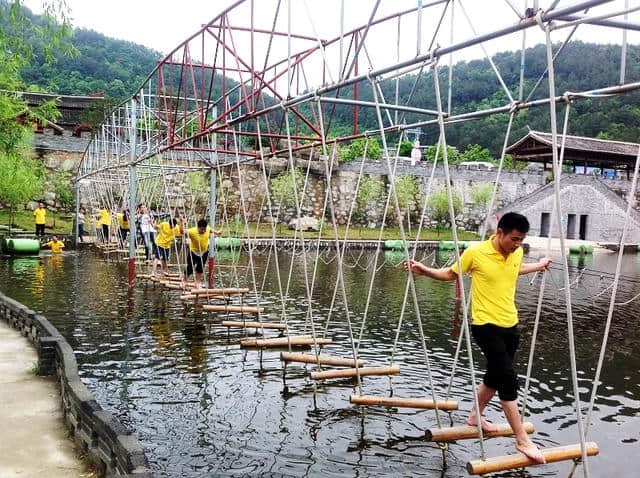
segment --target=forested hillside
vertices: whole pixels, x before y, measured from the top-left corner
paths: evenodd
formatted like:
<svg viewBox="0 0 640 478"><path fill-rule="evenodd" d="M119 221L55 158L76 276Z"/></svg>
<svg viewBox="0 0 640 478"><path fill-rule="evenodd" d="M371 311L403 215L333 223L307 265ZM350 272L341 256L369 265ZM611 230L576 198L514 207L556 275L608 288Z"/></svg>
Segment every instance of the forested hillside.
<svg viewBox="0 0 640 478"><path fill-rule="evenodd" d="M103 91L107 96L124 99L136 90L155 65L161 54L140 45L113 39L92 31L75 29L71 40L78 53L74 57L66 56L51 64L43 62L43 48L35 44L36 60L20 72L25 84L46 91L67 94L85 94ZM574 103L570 123L569 133L630 141L638 141L640 122L640 95L634 93L615 98L581 100ZM619 76L620 46L571 42L556 62L556 84L558 94L616 84ZM486 60L456 63L453 75L453 114L506 105L507 98L489 64ZM508 115L503 114L464 123L455 124L447 128L447 141L462 151L469 145L479 144L488 148L495 156L499 153L504 137ZM549 130L548 107L541 107L518 113L514 123L511 141L525 134L528 129ZM520 52L497 53L494 60L513 96L517 98L518 92ZM526 51L525 98L546 67L545 48L541 44ZM419 82L411 102L412 106L434 109L436 104L432 76L425 75ZM352 129L352 107L340 106L335 109L332 133L347 132ZM630 45L627 58L627 81L640 81L640 47ZM375 111L370 108L360 108L360 130L376 128ZM406 102L416 77L412 75L400 79L400 102ZM386 101L393 102L395 88L393 81L383 84ZM360 99L372 101L371 86L365 83L360 86ZM447 79L447 68L442 68L440 74L442 94L446 103ZM532 99L544 97L548 92L546 78L537 89ZM423 128L429 135L423 142L432 143L437 139L436 127ZM414 115L407 115L406 122L422 119ZM351 96L351 91L343 91L340 96Z"/></svg>

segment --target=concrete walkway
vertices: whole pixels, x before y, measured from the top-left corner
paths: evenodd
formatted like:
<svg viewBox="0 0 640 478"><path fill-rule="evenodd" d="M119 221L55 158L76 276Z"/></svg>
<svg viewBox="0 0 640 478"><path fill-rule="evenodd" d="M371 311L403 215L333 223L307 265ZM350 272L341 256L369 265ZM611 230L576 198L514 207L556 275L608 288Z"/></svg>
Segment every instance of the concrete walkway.
<svg viewBox="0 0 640 478"><path fill-rule="evenodd" d="M31 371L37 362L37 355L32 345L15 330L11 328L4 322L0 320L0 478L26 477L41 478L63 478L92 476L78 457L63 421L60 403L60 396L55 381L51 378L38 377Z"/></svg>

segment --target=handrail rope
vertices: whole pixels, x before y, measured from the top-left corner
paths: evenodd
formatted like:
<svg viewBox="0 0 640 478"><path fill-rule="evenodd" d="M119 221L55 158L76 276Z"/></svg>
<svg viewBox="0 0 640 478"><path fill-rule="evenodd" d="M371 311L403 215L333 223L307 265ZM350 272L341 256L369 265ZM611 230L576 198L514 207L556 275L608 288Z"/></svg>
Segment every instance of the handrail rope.
<svg viewBox="0 0 640 478"><path fill-rule="evenodd" d="M390 187L394 200L394 207L396 216L398 219L401 239L405 256L409 258L409 255L404 228L401 218L402 217L395 182L395 174L391 165L386 137L383 124L379 99L375 85L376 79L369 78L372 87L376 110L376 115L383 145L383 149L386 159L388 173L391 180ZM424 358L427 369L427 375L431 390L431 394L434 406L436 420L438 427L441 427L440 410L439 412L438 402L434 386L429 354L426 343L415 284L413 277L413 273L409 270L407 274L414 306L414 310L421 339ZM399 145L397 152L399 156Z"/></svg>
<svg viewBox="0 0 640 478"><path fill-rule="evenodd" d="M624 252L624 246L629 226L629 221L633 205L638 179L638 172L640 168L640 146L636 159L632 184L628 197L630 198L628 202L623 229L621 234L620 243L616 265L616 270L606 322L601 347L594 378L592 382L592 390L586 417L583 440L586 440L590 425L591 425L592 414L595 403L606 351L613 315L618 285L619 276L621 269ZM574 462L571 473L578 466Z"/></svg>
<svg viewBox="0 0 640 478"><path fill-rule="evenodd" d="M542 278L540 283L535 316L532 334L526 374L525 383L523 390L523 399L521 409L521 417L523 421L526 415L530 384L536 345L545 291L547 277L550 277L555 282L552 276L545 270L542 274ZM567 100L564 118L562 142L559 161L561 165L559 169L561 174L568 128L568 122L570 115L570 111L571 103ZM549 234L546 247L546 255L549 256L551 252L552 234ZM554 207L551 214L551 218L552 224L557 213ZM560 180L560 175L554 179ZM561 290L556 285L556 290Z"/></svg>
<svg viewBox="0 0 640 478"><path fill-rule="evenodd" d="M551 26L547 23L544 28L546 40L550 109L550 115L552 134L552 158L554 166L554 175L556 179L554 183L555 208L557 212L556 220L561 249L561 255L564 268L565 291L567 318L571 372L578 430L580 442L584 474L585 478L589 478L589 470L580 403L580 394L577 371L571 297L571 290L568 286L569 282L569 275L561 217L560 186L558 179L561 170L558 159L557 143L556 104L553 100L555 96L555 77L551 45Z"/></svg>
<svg viewBox="0 0 640 478"><path fill-rule="evenodd" d="M296 231L300 229L300 238L302 245L302 249L303 267L305 279L305 285L308 303L307 306L308 321L312 332L314 353L319 354L319 348L316 337L314 320L313 315L313 307L309 281L307 258L304 236L304 232L302 228L296 228ZM288 157L292 174L292 182L295 206L296 208L296 216L299 222L301 215L301 204L298 193L297 188L291 138L290 128L288 114L288 107L282 106L285 122L285 126L287 138L288 150ZM287 294L290 281L290 277L287 286ZM292 341L289 339L289 347ZM314 383L314 391L315 389L315 381Z"/></svg>
<svg viewBox="0 0 640 478"><path fill-rule="evenodd" d="M363 174L366 155L367 155L370 137L366 136L365 139L365 143L363 149L363 154L357 180L355 189L351 203L348 216L346 223L342 252L338 249L339 262L343 262L350 225L357 198L359 192ZM334 288L325 326L323 334L323 338L327 335L329 326L333 312L338 289L338 282L336 281ZM329 183L326 187L332 187Z"/></svg>
<svg viewBox="0 0 640 478"><path fill-rule="evenodd" d="M444 119L438 73L438 66L434 66L434 87L436 99L438 115L438 122L442 144L443 157L446 185L448 198L451 227L454 244L455 256L458 272L458 278L460 285L462 303L466 304L466 295L463 274L460 257L460 252L457 234L457 229L453 204L453 193L451 185L446 137ZM475 409L478 420L477 427L480 444L481 458L485 460L484 437L481 422L481 416L476 383L475 370L472 351L471 336L470 334L467 307L463 307L463 321L462 325L466 339L467 350L471 377L471 383Z"/></svg>
<svg viewBox="0 0 640 478"><path fill-rule="evenodd" d="M337 263L338 274L336 282L340 284L343 302L344 313L347 320L347 324L351 345L358 389L361 396L362 392L362 384L358 356L358 350L355 343L346 290L341 259ZM325 161L326 188L328 195L328 199L330 206L330 213L333 226L335 245L339 255L340 253L340 240L337 227L331 181L333 165L336 160L336 150L338 145L334 142L329 165ZM319 99L317 105L319 112L319 117L323 154L327 156L327 149L322 108ZM319 357L316 357L319 365Z"/></svg>

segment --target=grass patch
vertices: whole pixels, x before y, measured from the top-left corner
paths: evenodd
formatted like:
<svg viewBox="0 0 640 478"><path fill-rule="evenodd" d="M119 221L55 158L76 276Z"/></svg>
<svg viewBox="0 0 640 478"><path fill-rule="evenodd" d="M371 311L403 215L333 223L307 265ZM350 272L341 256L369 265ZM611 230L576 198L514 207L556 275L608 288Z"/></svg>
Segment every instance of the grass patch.
<svg viewBox="0 0 640 478"><path fill-rule="evenodd" d="M62 213L47 211L45 234L68 234L72 233L73 221L70 213ZM32 210L24 210L22 211L17 211L15 215L15 222L14 226L23 229L27 232L35 233L35 224ZM9 225L11 218L10 212L3 209L0 213L0 224L5 225Z"/></svg>

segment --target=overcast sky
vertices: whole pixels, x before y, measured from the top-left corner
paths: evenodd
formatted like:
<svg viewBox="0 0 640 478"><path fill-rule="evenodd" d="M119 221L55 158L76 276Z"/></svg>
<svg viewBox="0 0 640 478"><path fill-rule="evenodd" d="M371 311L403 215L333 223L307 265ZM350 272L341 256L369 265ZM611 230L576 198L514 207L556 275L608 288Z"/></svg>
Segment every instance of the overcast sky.
<svg viewBox="0 0 640 478"><path fill-rule="evenodd" d="M166 53L232 3L231 0L65 0L70 8L74 26L92 29L111 37L132 41ZM339 33L340 0L292 0L294 30L308 30L306 20L301 26L296 20L305 20L304 2L312 13L317 31ZM488 31L496 27L515 23L517 19L505 0L464 0L464 6L478 32ZM371 0L346 0L346 28L366 23L375 2ZM621 43L621 32L600 27L580 26L576 38L604 43ZM376 17L416 6L418 0L382 0ZM456 12L456 23L462 27L456 34L458 40L471 36L459 8ZM428 25L429 17L439 13L440 7L426 9L423 21ZM492 51L519 48L517 44L490 45ZM276 5L276 0L255 0L258 16L262 4ZM26 4L37 12L43 0L26 0ZM538 43L543 39L539 32L530 35L530 44ZM615 9L606 8L611 11L623 9L625 0L614 0ZM525 0L510 0L513 5L523 8ZM560 0L559 6L574 4L577 0ZM282 0L281 17L286 17L286 0ZM636 44L638 38L637 33L632 32L628 39ZM637 12L629 15L631 20L640 21L640 17ZM481 50L475 49L469 56L482 56ZM552 0L539 0L543 7L549 4ZM557 36L559 42L565 34L565 30ZM423 28L423 35L428 34L428 28ZM532 4L534 0L528 0L528 5ZM447 40L449 33L446 27L446 36ZM431 0L423 0L426 5ZM638 0L630 0L632 5Z"/></svg>
<svg viewBox="0 0 640 478"><path fill-rule="evenodd" d="M66 0L74 26L95 30L108 36L141 44L166 54L231 4L234 0L100 0ZM462 3L475 30L479 34L517 23L518 18L509 4L523 10L525 4L531 6L534 0L455 0L454 43L475 36L460 7ZM292 12L292 32L325 39L337 38L340 33L340 0L290 0ZM366 41L366 48L375 69L395 63L397 54L396 39L397 23L387 22L383 26L372 29ZM345 31L366 24L376 0L345 0ZM581 25L573 38L591 42L621 44L622 30L593 26ZM417 47L417 15L404 17L401 24L400 59L406 59L415 57ZM443 4L424 9L421 32L421 53L426 52L443 6ZM256 11L254 16L255 26L270 30L278 0L254 0ZM506 50L519 50L522 42L522 32L485 43L485 47L489 55ZM415 7L419 0L382 0L376 18ZM241 6L229 18L230 25L248 27L250 0ZM455 53L453 62L481 58L485 55L479 45ZM249 56L249 35L238 31L234 35L236 48L244 59ZM442 47L450 44L450 26L449 8L436 42ZM590 14L619 11L624 8L625 0L614 0L608 4L591 10ZM544 42L543 32L537 27L527 28L527 47ZM287 46L286 37L276 37L271 50L280 58L286 58ZM276 29L286 32L288 0L282 0ZM268 37L264 35L256 40L256 58L264 58ZM334 70L338 70L338 48L327 50L328 62ZM553 42L562 42L569 32L568 28L553 32ZM25 4L35 11L39 11L42 0L25 0ZM196 61L200 55L199 43L195 40L190 53ZM640 33L628 32L628 41L635 44L640 43ZM306 40L292 46L294 52L312 46ZM317 58L318 69L307 73L313 80L321 77L319 66L322 62ZM629 20L640 22L640 11L629 14ZM577 0L560 0L559 7L575 4ZM546 8L553 0L540 0L540 6ZM640 0L628 0L632 6L639 4ZM435 0L422 0L425 6ZM211 52L204 62L211 62ZM259 66L265 60L255 60Z"/></svg>

